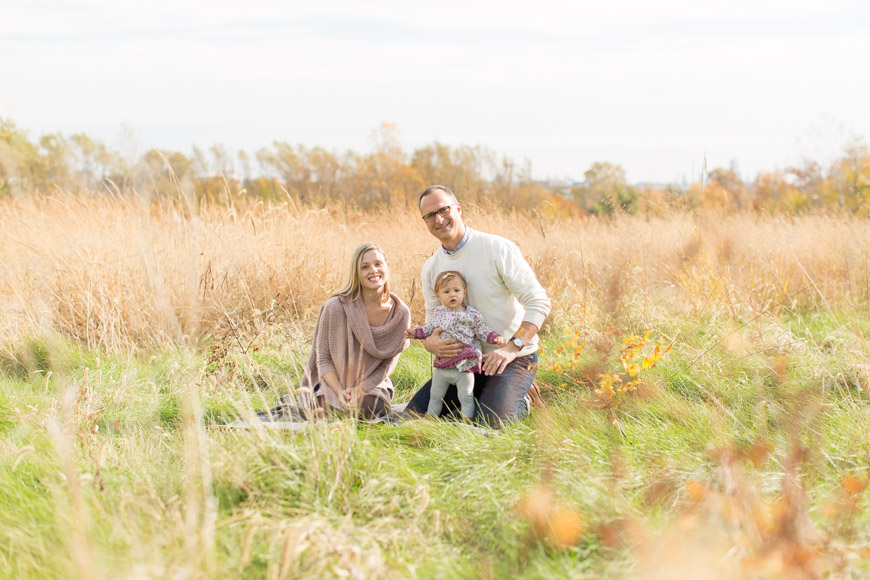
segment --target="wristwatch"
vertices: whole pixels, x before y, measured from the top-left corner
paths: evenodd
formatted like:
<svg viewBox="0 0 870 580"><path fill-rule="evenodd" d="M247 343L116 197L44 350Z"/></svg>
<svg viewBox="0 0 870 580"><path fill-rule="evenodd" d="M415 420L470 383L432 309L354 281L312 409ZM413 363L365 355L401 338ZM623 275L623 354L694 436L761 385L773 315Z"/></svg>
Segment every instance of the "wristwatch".
<svg viewBox="0 0 870 580"><path fill-rule="evenodd" d="M522 350L522 349L525 345L525 344L524 340L520 337L519 336L515 336L510 339L511 343L515 345L518 349Z"/></svg>

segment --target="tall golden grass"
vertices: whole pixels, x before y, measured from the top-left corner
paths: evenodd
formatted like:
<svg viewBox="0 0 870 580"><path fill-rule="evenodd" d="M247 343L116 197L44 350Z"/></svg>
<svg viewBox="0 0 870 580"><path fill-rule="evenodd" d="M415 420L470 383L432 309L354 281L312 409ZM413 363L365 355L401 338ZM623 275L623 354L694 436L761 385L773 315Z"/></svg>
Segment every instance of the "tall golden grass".
<svg viewBox="0 0 870 580"><path fill-rule="evenodd" d="M44 389L13 386L13 407L2 419L18 426L0 441L7 463L8 513L22 513L3 534L10 553L0 550L0 562L33 577L74 576L85 578L140 576L233 577L259 570L267 577L415 577L417 561L466 558L459 540L486 528L519 527L512 516L490 512L492 503L516 501L517 512L531 523L532 536L491 535L498 547L478 549L482 574L507 550L517 549L516 564L544 562L535 542L542 540L561 550L575 546L585 533L596 534L605 551L633 547L632 571L659 577L776 577L819 577L821 568L845 571L867 543L850 530L865 486L866 419L860 392L850 393L829 359L841 359L868 385L865 352L833 344L841 335L831 331L807 353L766 353L753 380L734 385L717 356L703 357L711 340L738 356L796 339L785 321L792 309L841 319L855 327L847 339L863 337L852 312L870 304L870 239L867 221L845 214L819 214L790 218L681 213L655 218L620 216L606 220L505 212L497 206L467 204L463 211L469 226L515 239L555 302L550 324L595 329L613 325L676 329L682 316L701 338L678 345L706 404L661 389L656 407L644 410L656 383L637 399L626 437L613 439L602 414L588 410L588 391L580 391L487 439L427 421L404 425L399 443L359 434L352 423L317 424L294 439L257 424L244 435L206 426L203 403L229 400L243 417L271 404L237 377L212 376L189 349L180 349L160 379L121 364L104 371L99 362L75 372L44 376ZM352 249L363 240L377 240L389 253L393 288L422 320L419 267L438 246L412 208L375 212L234 200L210 205L178 200L62 194L0 201L0 347L29 336L54 333L104 352L198 342L229 325L250 336L273 331L272 340L306 337L321 302L341 285ZM820 453L838 449L841 432L856 439L804 479L802 437L815 430ZM833 488L827 535L814 534L807 516ZM39 515L40 500L28 496L31 473L51 492L52 515ZM429 463L414 472L394 449L425 445ZM799 354L814 376L787 385L789 358ZM812 421L824 406L840 406L830 419L836 442ZM178 424L160 418L159 406L171 402L182 407ZM710 440L706 458L684 440ZM524 495L530 468L541 470L540 480ZM760 469L768 457L781 457L782 468ZM455 502L459 495L483 490L478 501ZM811 479L843 474L827 488ZM632 466L620 453L650 458ZM737 322L710 326L704 320L719 317ZM738 447L737 436L751 437L752 446ZM782 479L782 491L770 491L773 478ZM49 530L32 534L33 520ZM780 429L789 439L776 448Z"/></svg>
<svg viewBox="0 0 870 580"><path fill-rule="evenodd" d="M196 205L179 200L147 200L133 197L61 194L0 200L0 340L6 342L37 333L53 332L90 347L117 350L196 341L230 322L250 334L284 324L310 324L320 304L343 283L351 250L360 242L373 240L385 247L392 269L393 290L411 305L415 321L423 317L418 278L421 266L437 245L412 207L363 213L338 206L320 208L236 199L220 205ZM512 213L493 205L464 205L466 224L516 241L554 301L553 322L569 317L575 323L594 325L624 318L640 326L654 324L657 318L682 313L695 316L725 312L748 314L811 306L829 310L865 303L870 295L870 223L847 214L816 214L790 218L758 216L678 213L662 217L622 217L603 219Z"/></svg>

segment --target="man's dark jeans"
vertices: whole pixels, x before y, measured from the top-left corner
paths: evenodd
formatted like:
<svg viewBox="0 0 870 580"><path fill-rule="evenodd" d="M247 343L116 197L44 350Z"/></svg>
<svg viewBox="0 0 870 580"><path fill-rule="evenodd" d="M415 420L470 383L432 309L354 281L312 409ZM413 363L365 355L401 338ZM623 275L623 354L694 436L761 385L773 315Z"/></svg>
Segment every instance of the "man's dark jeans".
<svg viewBox="0 0 870 580"><path fill-rule="evenodd" d="M512 361L500 375L487 376L483 374L475 374L474 394L476 402L474 419L476 423L492 426L499 426L506 422L525 417L528 413L528 408L524 400L533 383L537 368L537 352ZM406 407L406 412L425 414L429 403L431 381L427 381L413 397ZM441 416L458 413L459 403L455 386L451 384L443 400L445 404Z"/></svg>

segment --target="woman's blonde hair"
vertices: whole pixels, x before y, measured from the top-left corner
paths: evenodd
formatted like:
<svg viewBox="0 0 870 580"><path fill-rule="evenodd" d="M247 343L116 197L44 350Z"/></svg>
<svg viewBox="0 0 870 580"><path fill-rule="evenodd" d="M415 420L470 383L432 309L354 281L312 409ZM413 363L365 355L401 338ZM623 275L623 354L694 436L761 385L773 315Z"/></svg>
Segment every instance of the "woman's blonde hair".
<svg viewBox="0 0 870 580"><path fill-rule="evenodd" d="M346 283L335 295L347 297L354 301L362 295L362 285L360 273L361 264L364 254L369 251L374 250L378 252L382 256L385 263L387 263L386 255L383 249L377 244L373 242L366 242L357 247L352 254L348 276ZM389 279L388 275L383 288L382 302L386 301L389 297L390 293L389 286Z"/></svg>

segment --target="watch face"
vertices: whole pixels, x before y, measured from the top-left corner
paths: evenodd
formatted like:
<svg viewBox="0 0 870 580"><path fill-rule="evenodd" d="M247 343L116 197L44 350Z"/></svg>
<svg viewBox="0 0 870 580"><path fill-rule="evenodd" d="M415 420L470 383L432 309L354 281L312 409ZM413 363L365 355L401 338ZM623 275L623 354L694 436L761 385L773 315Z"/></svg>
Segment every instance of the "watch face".
<svg viewBox="0 0 870 580"><path fill-rule="evenodd" d="M519 348L523 348L524 346L524 342L521 338L517 337L515 337L511 339L512 343Z"/></svg>

